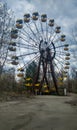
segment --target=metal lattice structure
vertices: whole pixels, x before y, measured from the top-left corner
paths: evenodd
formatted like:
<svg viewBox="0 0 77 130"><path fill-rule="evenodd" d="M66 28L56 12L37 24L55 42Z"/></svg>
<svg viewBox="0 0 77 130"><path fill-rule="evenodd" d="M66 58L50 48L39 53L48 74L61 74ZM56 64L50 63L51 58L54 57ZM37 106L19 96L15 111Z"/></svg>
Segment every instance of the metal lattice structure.
<svg viewBox="0 0 77 130"><path fill-rule="evenodd" d="M69 68L70 62L68 61L70 58L69 47L68 49L69 44L67 44L66 40L66 36L62 33L61 32L61 27L56 24L54 20L55 19L49 19L46 14L39 15L39 13L38 12L34 12L32 15L28 14L25 14L23 19L18 19L16 22L16 27L11 30L11 34L12 42L11 40L9 50L14 53L12 53L12 62L10 62L14 65L17 65L19 68L20 73L18 75L19 77L23 77L24 75L24 71L29 64L33 61L35 61L37 65L37 68L34 79L31 85L34 91L36 91L36 88L39 92L43 91L43 86L46 86L46 90L49 91L51 90L52 86L52 81L53 81L55 89L58 95L58 88L60 85L58 79L62 80L63 76L67 78L67 73Z"/></svg>

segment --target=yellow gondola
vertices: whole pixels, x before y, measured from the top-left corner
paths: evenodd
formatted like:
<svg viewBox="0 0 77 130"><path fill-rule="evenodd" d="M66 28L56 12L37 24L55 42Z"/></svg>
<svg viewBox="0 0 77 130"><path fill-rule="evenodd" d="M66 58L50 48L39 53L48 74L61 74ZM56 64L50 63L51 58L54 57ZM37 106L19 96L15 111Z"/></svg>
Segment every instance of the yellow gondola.
<svg viewBox="0 0 77 130"><path fill-rule="evenodd" d="M46 14L42 14L41 16L41 20L42 22L46 22L47 20L47 15Z"/></svg>
<svg viewBox="0 0 77 130"><path fill-rule="evenodd" d="M62 81L64 79L61 77L59 77L58 80Z"/></svg>
<svg viewBox="0 0 77 130"><path fill-rule="evenodd" d="M66 47L65 46L64 50L67 51L70 49Z"/></svg>
<svg viewBox="0 0 77 130"><path fill-rule="evenodd" d="M35 92L38 92L39 90L40 89L35 89Z"/></svg>
<svg viewBox="0 0 77 130"><path fill-rule="evenodd" d="M50 26L54 26L54 19L50 19L48 25Z"/></svg>
<svg viewBox="0 0 77 130"><path fill-rule="evenodd" d="M24 22L28 23L30 20L30 14L25 14L24 17Z"/></svg>
<svg viewBox="0 0 77 130"><path fill-rule="evenodd" d="M16 23L16 27L19 29L21 29L23 26L24 25L20 24Z"/></svg>
<svg viewBox="0 0 77 130"><path fill-rule="evenodd" d="M16 34L11 34L11 38L17 39L16 38L19 36Z"/></svg>
<svg viewBox="0 0 77 130"><path fill-rule="evenodd" d="M65 35L61 35L61 39L60 39L63 43L65 40L66 35L65 37Z"/></svg>
<svg viewBox="0 0 77 130"><path fill-rule="evenodd" d="M47 88L47 85L43 85L43 88Z"/></svg>
<svg viewBox="0 0 77 130"><path fill-rule="evenodd" d="M70 56L70 53L66 53L66 56Z"/></svg>
<svg viewBox="0 0 77 130"><path fill-rule="evenodd" d="M24 74L22 73L17 74L18 77L24 77Z"/></svg>
<svg viewBox="0 0 77 130"><path fill-rule="evenodd" d="M67 47L70 45L68 44L63 45L66 47Z"/></svg>
<svg viewBox="0 0 77 130"><path fill-rule="evenodd" d="M55 31L56 33L60 33L60 31L61 27L59 26L57 26Z"/></svg>
<svg viewBox="0 0 77 130"><path fill-rule="evenodd" d="M25 70L22 68L18 68L17 71L19 71L23 72Z"/></svg>
<svg viewBox="0 0 77 130"><path fill-rule="evenodd" d="M53 92L51 91L56 91L56 88L55 87L51 87L50 91Z"/></svg>
<svg viewBox="0 0 77 130"><path fill-rule="evenodd" d="M47 89L42 91L46 92L44 93L49 93L49 90Z"/></svg>
<svg viewBox="0 0 77 130"><path fill-rule="evenodd" d="M9 45L14 46L16 46L16 42L12 42L12 40L9 44Z"/></svg>
<svg viewBox="0 0 77 130"><path fill-rule="evenodd" d="M34 85L37 87L41 85L38 83Z"/></svg>
<svg viewBox="0 0 77 130"><path fill-rule="evenodd" d="M67 78L69 76L65 75L64 74L64 78Z"/></svg>
<svg viewBox="0 0 77 130"><path fill-rule="evenodd" d="M16 51L16 48L14 47L8 47L8 50L11 51Z"/></svg>
<svg viewBox="0 0 77 130"><path fill-rule="evenodd" d="M30 87L33 85L29 83L26 83L25 86Z"/></svg>
<svg viewBox="0 0 77 130"><path fill-rule="evenodd" d="M16 26L19 30L20 29L23 27L23 20L22 19L18 19L16 22Z"/></svg>
<svg viewBox="0 0 77 130"><path fill-rule="evenodd" d="M39 15L38 12L34 12L32 15L32 19L34 20L38 20Z"/></svg>
<svg viewBox="0 0 77 130"><path fill-rule="evenodd" d="M64 75L68 73L67 71L64 71L63 74Z"/></svg>
<svg viewBox="0 0 77 130"><path fill-rule="evenodd" d="M14 60L14 61L11 62L12 65L18 65L20 63L18 62Z"/></svg>
<svg viewBox="0 0 77 130"><path fill-rule="evenodd" d="M16 39L18 36L18 31L19 30L15 29L11 31L11 38L12 38Z"/></svg>
<svg viewBox="0 0 77 130"><path fill-rule="evenodd" d="M65 66L64 69L69 69L69 66Z"/></svg>
<svg viewBox="0 0 77 130"><path fill-rule="evenodd" d="M12 59L18 60L18 57L16 56L12 56Z"/></svg>
<svg viewBox="0 0 77 130"><path fill-rule="evenodd" d="M58 82L58 85L63 85L63 82Z"/></svg>
<svg viewBox="0 0 77 130"><path fill-rule="evenodd" d="M30 81L32 79L30 78L26 78L27 81Z"/></svg>
<svg viewBox="0 0 77 130"><path fill-rule="evenodd" d="M70 57L65 57L65 60L70 60Z"/></svg>
<svg viewBox="0 0 77 130"><path fill-rule="evenodd" d="M70 65L70 63L68 62L66 62L65 65Z"/></svg>

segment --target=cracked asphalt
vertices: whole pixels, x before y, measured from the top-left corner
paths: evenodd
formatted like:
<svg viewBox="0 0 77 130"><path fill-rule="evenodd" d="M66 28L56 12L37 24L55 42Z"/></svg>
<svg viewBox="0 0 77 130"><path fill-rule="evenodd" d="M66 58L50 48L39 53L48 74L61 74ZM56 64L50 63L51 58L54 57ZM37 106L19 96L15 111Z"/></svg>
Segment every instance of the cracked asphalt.
<svg viewBox="0 0 77 130"><path fill-rule="evenodd" d="M77 106L72 105L65 102L68 102L72 100L77 97L71 96L37 96L32 99L19 100L4 102L0 102L0 130L77 130Z"/></svg>

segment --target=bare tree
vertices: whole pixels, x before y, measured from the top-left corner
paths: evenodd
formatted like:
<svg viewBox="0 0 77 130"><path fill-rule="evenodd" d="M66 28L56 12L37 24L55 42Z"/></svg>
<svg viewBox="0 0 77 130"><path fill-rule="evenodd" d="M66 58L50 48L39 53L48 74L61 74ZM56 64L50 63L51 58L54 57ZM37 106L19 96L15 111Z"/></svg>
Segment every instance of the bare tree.
<svg viewBox="0 0 77 130"><path fill-rule="evenodd" d="M0 75L1 75L3 68L5 64L6 58L7 60L8 50L9 42L11 39L10 40L10 35L11 29L14 24L14 20L13 13L12 11L7 9L7 4L5 3L0 2Z"/></svg>
<svg viewBox="0 0 77 130"><path fill-rule="evenodd" d="M71 49L73 54L73 58L77 61L77 25L75 25L72 30L72 49Z"/></svg>
<svg viewBox="0 0 77 130"><path fill-rule="evenodd" d="M71 91L74 92L76 92L77 94L77 22L73 27L71 33L72 38L71 41L71 51L70 49L71 53L71 65L70 72L71 78L70 76L69 85L70 83L69 87L71 87Z"/></svg>
<svg viewBox="0 0 77 130"><path fill-rule="evenodd" d="M11 68L7 70L4 70L4 74L3 72L0 79L0 92L5 91L14 91L16 89L16 85L15 74L15 69L13 68Z"/></svg>

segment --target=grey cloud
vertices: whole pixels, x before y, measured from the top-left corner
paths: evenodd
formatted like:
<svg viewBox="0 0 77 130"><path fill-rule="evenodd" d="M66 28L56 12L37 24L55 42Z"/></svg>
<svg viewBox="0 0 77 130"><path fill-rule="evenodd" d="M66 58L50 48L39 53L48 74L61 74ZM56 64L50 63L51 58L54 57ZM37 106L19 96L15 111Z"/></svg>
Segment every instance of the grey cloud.
<svg viewBox="0 0 77 130"><path fill-rule="evenodd" d="M7 0L8 6L14 10L15 14L16 17L19 18L17 17L22 17L26 11L27 12L32 13L32 12L37 11L41 14L43 13L47 13L48 17L50 18L54 18L58 24L59 24L65 28L66 28L66 31L69 31L69 28L75 24L77 20L77 0L14 0L16 1L12 0ZM65 29L64 30L65 32Z"/></svg>
<svg viewBox="0 0 77 130"><path fill-rule="evenodd" d="M4 0L2 1L7 1L8 7L11 8L12 8L12 9L15 13L16 19L18 18L22 18L25 12L26 14L27 12L32 14L32 12L37 11L41 14L44 13L46 13L47 14L49 18L54 18L56 23L60 26L62 27L62 31L67 35L68 38L68 35L71 35L70 31L72 27L73 28L74 25L77 24L77 0ZM73 50L75 46L71 46L70 50L71 50L72 53L72 49ZM68 39L70 39L69 37ZM73 45L73 42L72 43Z"/></svg>

